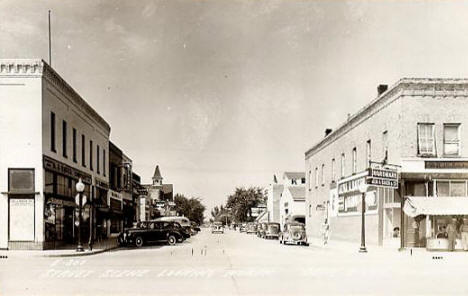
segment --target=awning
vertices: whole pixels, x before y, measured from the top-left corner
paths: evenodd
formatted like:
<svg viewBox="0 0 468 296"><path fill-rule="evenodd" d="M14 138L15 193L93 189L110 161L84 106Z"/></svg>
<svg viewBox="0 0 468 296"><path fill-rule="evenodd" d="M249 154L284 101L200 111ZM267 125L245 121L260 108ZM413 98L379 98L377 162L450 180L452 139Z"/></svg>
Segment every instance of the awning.
<svg viewBox="0 0 468 296"><path fill-rule="evenodd" d="M403 210L405 214L411 217L415 217L421 215L468 215L468 197L430 197L410 196L406 198Z"/></svg>

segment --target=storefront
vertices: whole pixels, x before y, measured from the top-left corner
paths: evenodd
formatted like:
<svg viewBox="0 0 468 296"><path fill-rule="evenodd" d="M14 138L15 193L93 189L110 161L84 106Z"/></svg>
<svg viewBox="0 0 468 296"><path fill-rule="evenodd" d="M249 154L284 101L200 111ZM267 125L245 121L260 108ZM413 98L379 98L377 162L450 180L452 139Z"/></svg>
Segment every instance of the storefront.
<svg viewBox="0 0 468 296"><path fill-rule="evenodd" d="M123 204L122 193L111 190L109 190L108 195L109 200L110 212L109 219L110 217L109 234L111 235L115 235L121 232L123 228Z"/></svg>
<svg viewBox="0 0 468 296"><path fill-rule="evenodd" d="M95 194L94 204L93 204L95 211L95 239L99 241L108 237L108 230L109 224L110 210L108 200L109 185L105 182L96 179Z"/></svg>
<svg viewBox="0 0 468 296"><path fill-rule="evenodd" d="M78 218L78 213L75 202L76 191L75 187L80 177L85 185L84 195L89 197L91 193L91 176L67 165L46 156L43 157L44 173L44 195L45 199L44 214L44 225L45 237L44 248L48 249L55 248L64 244L71 244L76 242L77 238L77 227L75 222ZM83 218L82 237L83 239L89 236L89 205L83 209Z"/></svg>

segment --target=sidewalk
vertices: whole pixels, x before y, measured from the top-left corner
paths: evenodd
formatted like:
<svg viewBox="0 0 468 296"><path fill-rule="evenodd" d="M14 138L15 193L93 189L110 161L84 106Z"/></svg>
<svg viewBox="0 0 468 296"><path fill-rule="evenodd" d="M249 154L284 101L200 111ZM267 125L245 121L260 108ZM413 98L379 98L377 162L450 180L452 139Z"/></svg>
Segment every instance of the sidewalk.
<svg viewBox="0 0 468 296"><path fill-rule="evenodd" d="M101 253L115 249L119 247L118 242L116 237L111 237L101 241L94 243L92 251L89 250L88 244L83 244L84 252L76 252L76 245L67 245L63 246L58 249L40 250L0 250L0 256L5 256L14 258L17 257L31 257L29 256L38 257L69 257L86 256L93 255Z"/></svg>

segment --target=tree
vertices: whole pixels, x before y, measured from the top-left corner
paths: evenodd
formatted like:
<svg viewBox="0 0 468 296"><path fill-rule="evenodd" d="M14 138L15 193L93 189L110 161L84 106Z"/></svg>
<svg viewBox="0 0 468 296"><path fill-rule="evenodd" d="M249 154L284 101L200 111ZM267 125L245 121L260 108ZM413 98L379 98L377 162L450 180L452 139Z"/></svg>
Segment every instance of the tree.
<svg viewBox="0 0 468 296"><path fill-rule="evenodd" d="M247 188L241 187L237 187L232 195L228 196L226 207L231 209L232 215L235 221L240 222L250 222L254 220L252 216L252 208L257 207L260 203L264 203L266 197L263 189L259 187L251 187Z"/></svg>
<svg viewBox="0 0 468 296"><path fill-rule="evenodd" d="M182 215L186 217L191 221L193 221L199 224L203 223L204 217L204 212L206 208L202 203L200 198L196 198L194 197L188 198L182 194L178 194L174 195L175 209L178 215Z"/></svg>

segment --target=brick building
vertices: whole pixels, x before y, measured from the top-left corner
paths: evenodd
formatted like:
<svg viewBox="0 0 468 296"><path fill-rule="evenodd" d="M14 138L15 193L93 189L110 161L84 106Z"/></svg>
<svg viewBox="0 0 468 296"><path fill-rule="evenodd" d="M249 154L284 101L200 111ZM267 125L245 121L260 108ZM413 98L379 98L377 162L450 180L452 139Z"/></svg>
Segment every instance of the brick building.
<svg viewBox="0 0 468 296"><path fill-rule="evenodd" d="M468 136L468 79L414 79L404 78L388 89L383 85L379 86L377 97L333 131L327 130L325 137L305 153L306 184L306 228L309 236L320 237L323 223L327 221L330 226L330 239L354 241L358 242L360 238L361 221L359 184L364 182L370 162L382 162L399 166L400 176L398 190L375 188L366 193L367 208L366 213L366 238L369 243L378 245L389 244L396 246L429 246L452 218L461 219L467 212L468 151L462 143Z"/></svg>

